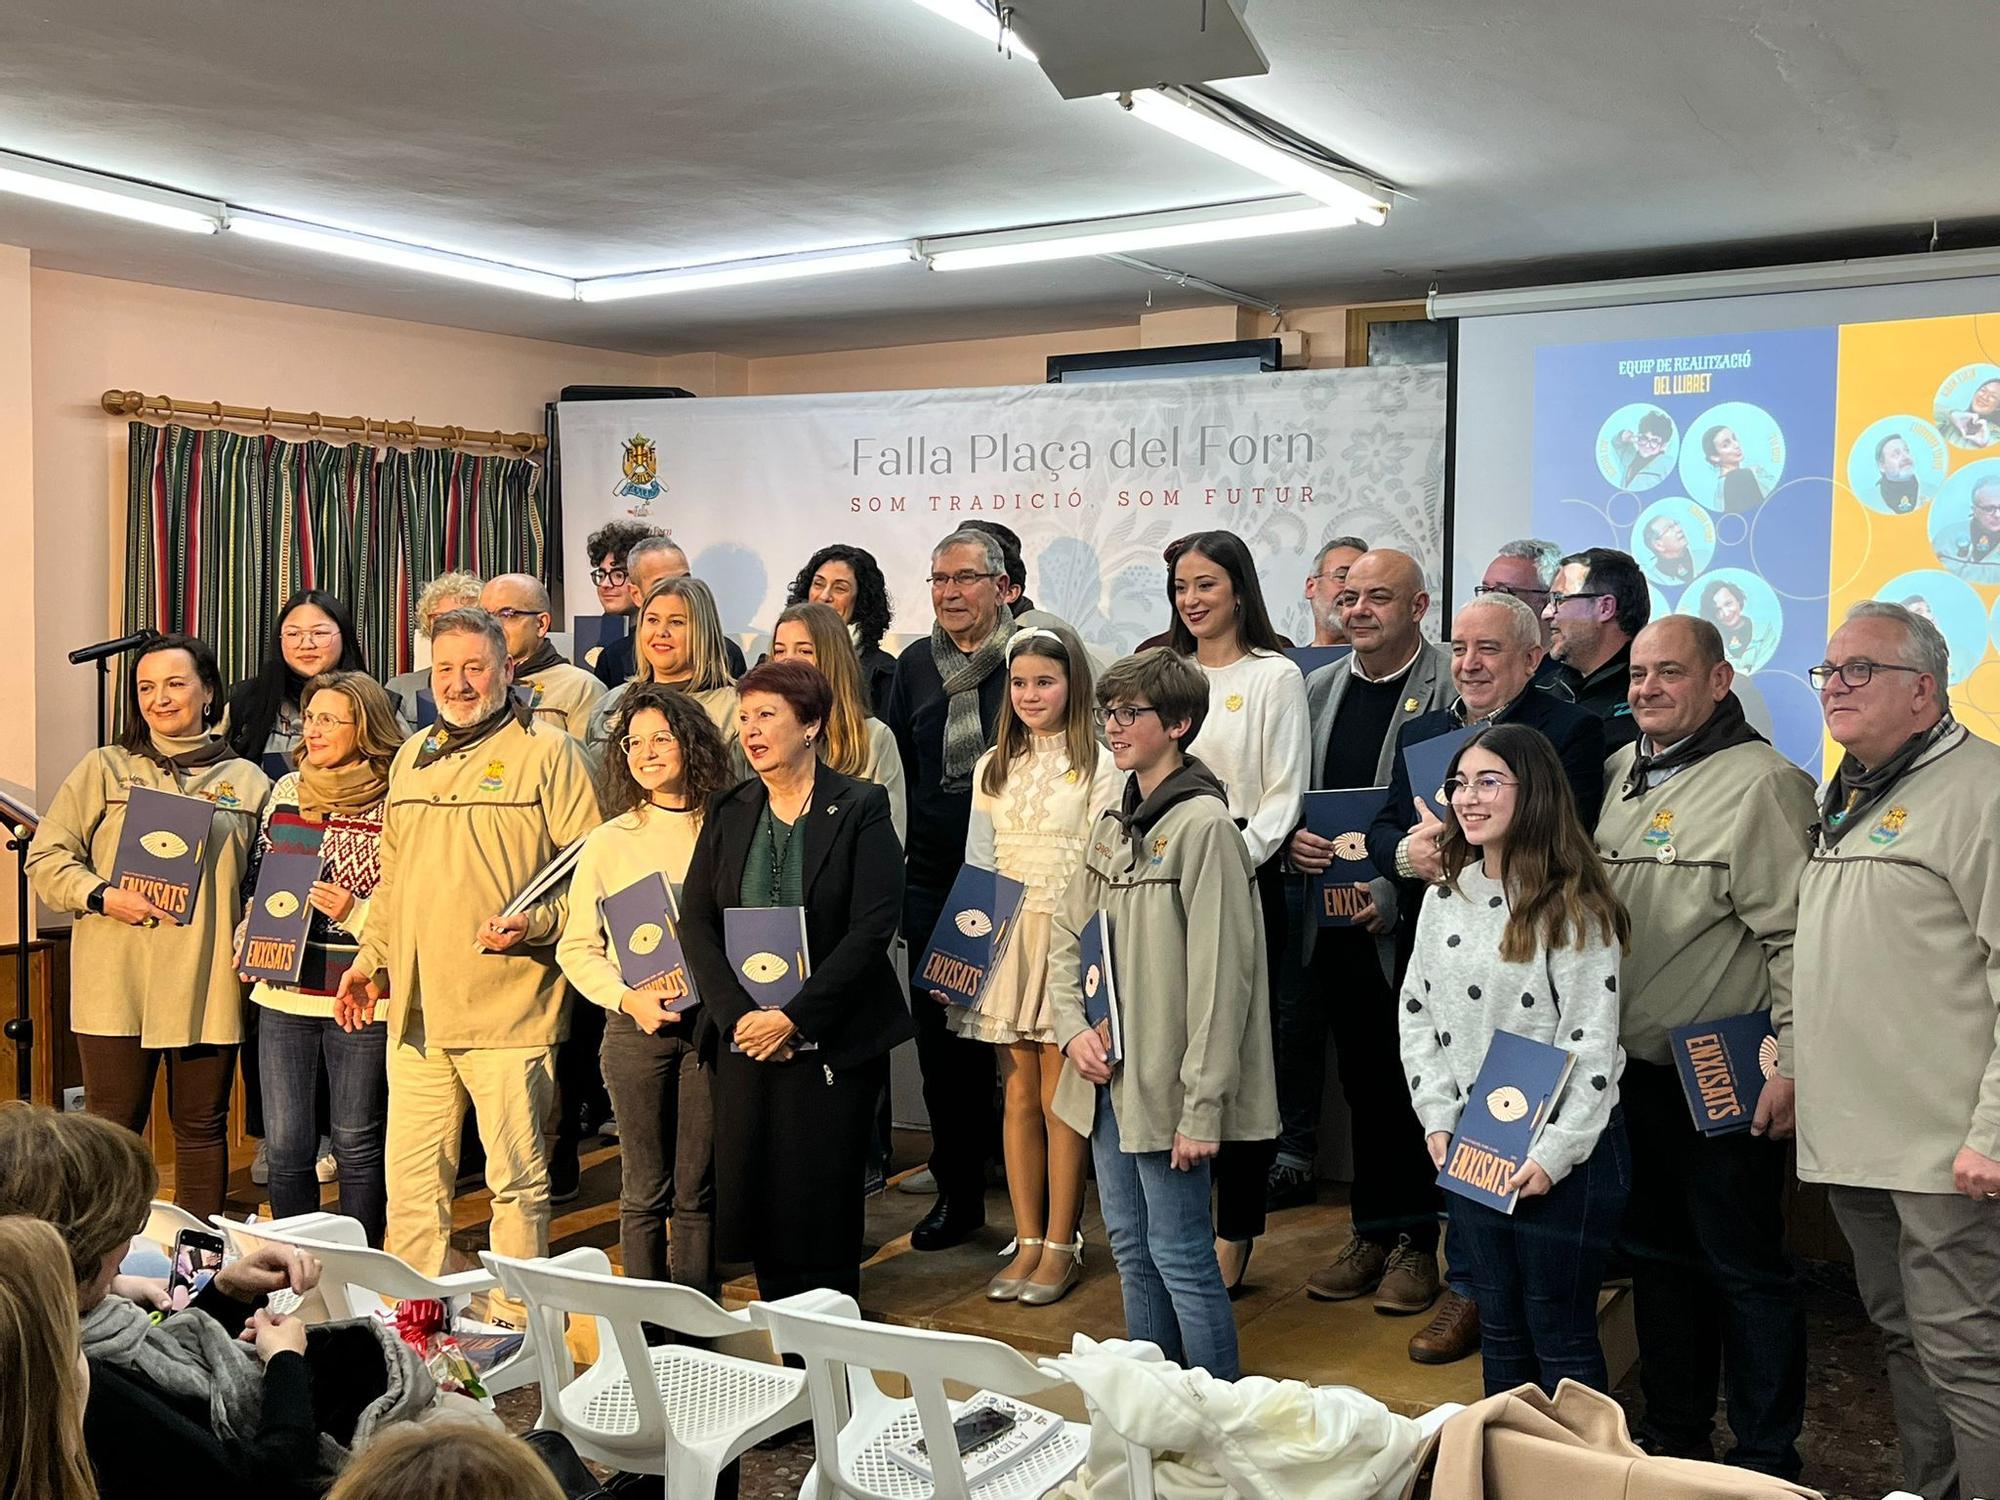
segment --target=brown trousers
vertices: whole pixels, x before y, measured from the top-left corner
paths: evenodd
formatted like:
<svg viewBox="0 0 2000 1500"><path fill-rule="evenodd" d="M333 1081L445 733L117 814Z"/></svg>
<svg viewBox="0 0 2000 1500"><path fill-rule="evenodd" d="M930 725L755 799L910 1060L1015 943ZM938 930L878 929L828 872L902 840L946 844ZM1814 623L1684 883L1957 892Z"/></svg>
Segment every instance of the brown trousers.
<svg viewBox="0 0 2000 1500"><path fill-rule="evenodd" d="M165 1060L169 1108L175 1145L175 1203L205 1221L224 1208L228 1172L227 1139L228 1106L238 1050L235 1045L147 1049L136 1036L77 1035L76 1039L81 1057L88 1111L141 1134L147 1126L160 1065Z"/></svg>

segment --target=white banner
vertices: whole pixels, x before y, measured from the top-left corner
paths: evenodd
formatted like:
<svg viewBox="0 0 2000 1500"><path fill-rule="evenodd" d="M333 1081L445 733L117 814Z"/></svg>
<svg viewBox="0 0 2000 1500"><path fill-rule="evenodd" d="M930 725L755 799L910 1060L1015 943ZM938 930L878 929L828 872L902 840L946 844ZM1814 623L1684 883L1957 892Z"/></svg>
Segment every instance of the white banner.
<svg viewBox="0 0 2000 1500"><path fill-rule="evenodd" d="M1441 365L1067 385L683 400L564 403L560 409L566 601L573 615L597 612L584 539L607 520L627 516L666 528L716 595L727 630L748 646L770 629L795 575L815 549L837 541L869 549L883 569L897 610L890 645L930 630L927 576L933 544L968 519L998 520L1022 536L1033 602L1071 622L1087 642L1121 652L1169 624L1163 548L1190 531L1232 529L1252 549L1277 629L1303 644L1314 633L1302 589L1314 554L1326 538L1348 532L1417 556L1434 586L1441 570L1445 372Z"/></svg>

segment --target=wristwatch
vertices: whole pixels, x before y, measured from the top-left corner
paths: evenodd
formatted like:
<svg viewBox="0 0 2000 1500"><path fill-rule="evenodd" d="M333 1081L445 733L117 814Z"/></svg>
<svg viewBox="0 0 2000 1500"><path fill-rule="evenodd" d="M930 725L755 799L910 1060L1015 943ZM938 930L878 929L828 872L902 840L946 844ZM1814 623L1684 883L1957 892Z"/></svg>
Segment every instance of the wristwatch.
<svg viewBox="0 0 2000 1500"><path fill-rule="evenodd" d="M108 882L102 882L87 896L85 904L86 908L91 914L105 915L104 898L110 887Z"/></svg>

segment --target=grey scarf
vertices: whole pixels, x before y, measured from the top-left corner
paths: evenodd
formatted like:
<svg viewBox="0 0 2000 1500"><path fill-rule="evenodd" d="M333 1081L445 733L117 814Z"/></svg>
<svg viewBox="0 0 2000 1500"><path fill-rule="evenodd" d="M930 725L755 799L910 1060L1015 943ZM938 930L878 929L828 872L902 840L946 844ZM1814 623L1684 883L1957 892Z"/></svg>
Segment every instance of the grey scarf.
<svg viewBox="0 0 2000 1500"><path fill-rule="evenodd" d="M949 701L944 737L944 791L970 790L973 768L986 747L986 732L982 717L979 689L988 676L1005 666L1006 647L1013 630L1013 615L1006 605L1000 605L993 632L970 656L961 650L940 625L933 625L930 642L933 659Z"/></svg>

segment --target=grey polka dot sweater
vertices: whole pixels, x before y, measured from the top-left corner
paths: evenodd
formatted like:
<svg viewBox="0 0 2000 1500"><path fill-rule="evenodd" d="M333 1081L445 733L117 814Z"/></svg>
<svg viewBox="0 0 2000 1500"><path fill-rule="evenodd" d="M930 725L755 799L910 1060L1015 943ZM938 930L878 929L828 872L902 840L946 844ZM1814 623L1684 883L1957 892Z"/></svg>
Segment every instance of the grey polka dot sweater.
<svg viewBox="0 0 2000 1500"><path fill-rule="evenodd" d="M1508 914L1503 887L1474 864L1461 873L1458 891L1431 886L1421 904L1413 953L1399 1000L1402 1058L1414 1108L1425 1132L1453 1132L1495 1030L1504 1030L1572 1052L1577 1064L1532 1157L1557 1182L1588 1157L1616 1102L1625 1055L1619 1044L1619 953L1615 943L1547 951L1522 964L1503 960L1498 953Z"/></svg>

